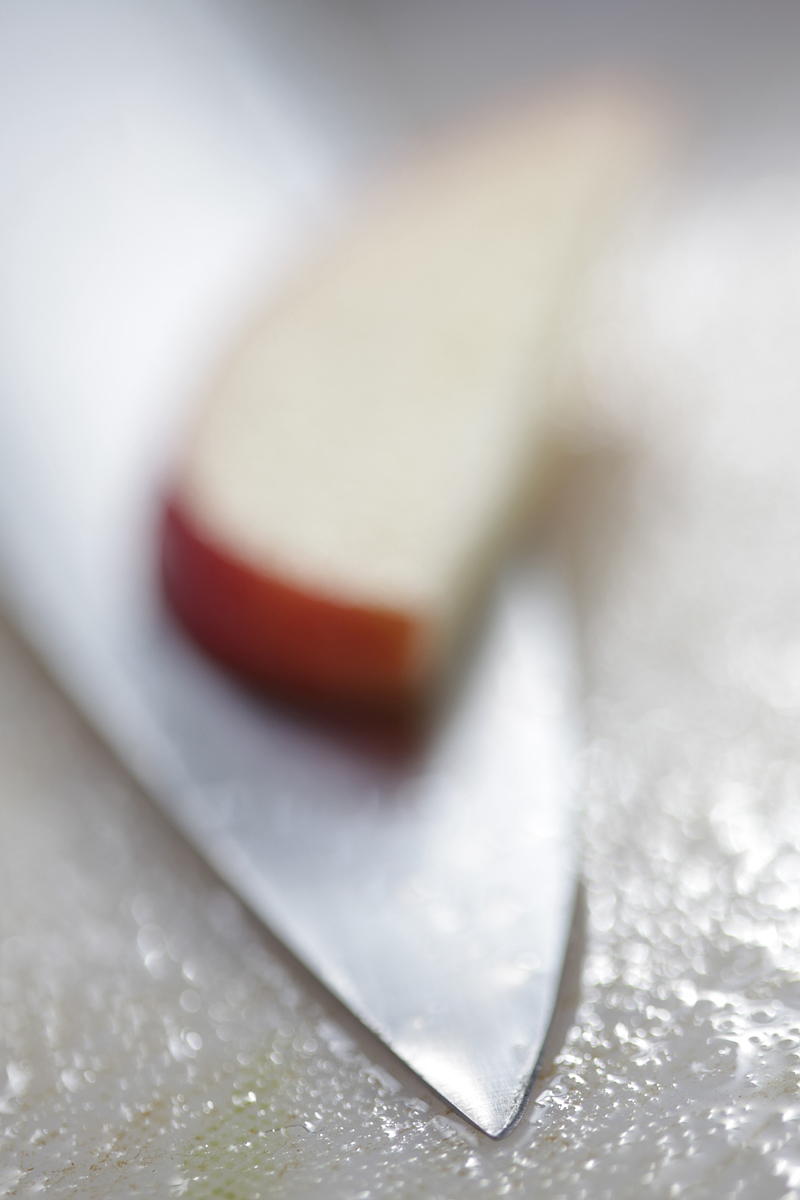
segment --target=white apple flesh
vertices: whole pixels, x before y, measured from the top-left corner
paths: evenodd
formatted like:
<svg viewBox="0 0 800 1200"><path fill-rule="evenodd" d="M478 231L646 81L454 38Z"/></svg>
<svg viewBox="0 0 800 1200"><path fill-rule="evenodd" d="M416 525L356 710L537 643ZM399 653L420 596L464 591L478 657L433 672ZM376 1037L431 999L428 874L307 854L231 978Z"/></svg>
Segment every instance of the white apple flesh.
<svg viewBox="0 0 800 1200"><path fill-rule="evenodd" d="M651 126L627 100L596 90L525 107L428 151L394 177L322 257L273 304L223 370L193 430L165 511L162 564L166 597L190 633L209 653L251 679L306 702L399 712L423 703L446 674L520 512L546 466L554 441L555 384L571 307L591 263L642 176Z"/></svg>

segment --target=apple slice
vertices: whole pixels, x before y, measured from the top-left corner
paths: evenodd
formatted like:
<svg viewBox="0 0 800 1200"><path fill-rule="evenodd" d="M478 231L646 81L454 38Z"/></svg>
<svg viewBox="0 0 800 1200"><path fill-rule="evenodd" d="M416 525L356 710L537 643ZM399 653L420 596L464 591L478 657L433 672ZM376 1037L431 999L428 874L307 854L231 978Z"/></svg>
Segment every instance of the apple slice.
<svg viewBox="0 0 800 1200"><path fill-rule="evenodd" d="M583 94L515 112L425 153L386 185L328 251L272 305L224 369L194 428L166 508L162 547L163 582L169 602L191 635L212 655L250 679L308 702L395 711L419 704L446 674L514 526L545 469L554 442L554 382L565 342L564 327L578 286L643 170L651 128L630 104L606 93Z"/></svg>

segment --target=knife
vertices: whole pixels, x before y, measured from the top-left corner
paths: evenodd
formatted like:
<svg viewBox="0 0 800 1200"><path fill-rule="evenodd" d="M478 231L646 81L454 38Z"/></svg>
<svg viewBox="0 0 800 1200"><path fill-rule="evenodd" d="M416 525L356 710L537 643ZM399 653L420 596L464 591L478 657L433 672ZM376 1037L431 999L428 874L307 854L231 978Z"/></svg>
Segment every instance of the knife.
<svg viewBox="0 0 800 1200"><path fill-rule="evenodd" d="M520 559L507 570L459 693L431 740L414 754L393 758L355 746L323 726L307 724L223 676L188 643L163 611L155 584L153 530L165 464L182 418L186 379L201 372L211 329L233 319L216 298L242 291L250 254L268 279L278 279L289 250L303 245L342 189L330 171L305 169L321 160L313 137L300 135L279 103L254 138L271 158L267 176L228 162L200 127L212 109L221 135L240 136L238 107L220 89L180 96L177 134L174 80L151 83L148 94L106 69L101 78L75 74L75 96L95 99L71 156L40 151L39 170L18 175L16 207L6 205L0 230L0 590L8 611L69 693L200 853L309 969L447 1102L492 1137L509 1131L524 1108L553 1010L572 916L577 875L579 794L574 778L580 743L572 619L558 569L542 559ZM120 31L100 31L105 62L124 51ZM107 136L117 114L135 118L134 140ZM35 121L23 106L16 117L20 144L31 146ZM38 102L57 119L63 96L43 82ZM204 200L197 182L216 180L228 172Z"/></svg>

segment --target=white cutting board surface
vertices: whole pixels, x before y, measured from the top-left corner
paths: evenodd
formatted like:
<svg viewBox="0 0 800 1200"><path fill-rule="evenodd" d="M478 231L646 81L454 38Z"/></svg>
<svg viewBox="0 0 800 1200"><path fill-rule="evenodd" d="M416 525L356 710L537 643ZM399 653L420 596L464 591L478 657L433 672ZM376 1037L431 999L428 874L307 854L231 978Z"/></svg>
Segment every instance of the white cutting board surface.
<svg viewBox="0 0 800 1200"><path fill-rule="evenodd" d="M800 158L788 135L798 99L794 65L800 20L787 6L677 5L645 17L639 5L326 4L18 2L0 7L0 387L25 389L33 437L37 395L53 384L104 400L114 388L116 410L190 389L254 294L380 151L472 96L591 59L655 65L694 97L711 130L698 172L622 318L600 322L586 356L597 387L596 424L568 495L580 574L589 685L587 935L579 992L564 1005L565 1039L519 1129L500 1144L477 1135L392 1064L266 936L137 790L7 630L0 642L0 1195L305 1197L545 1195L552 1197L741 1196L759 1200L800 1195L800 563L800 338ZM107 436L125 436L117 415Z"/></svg>

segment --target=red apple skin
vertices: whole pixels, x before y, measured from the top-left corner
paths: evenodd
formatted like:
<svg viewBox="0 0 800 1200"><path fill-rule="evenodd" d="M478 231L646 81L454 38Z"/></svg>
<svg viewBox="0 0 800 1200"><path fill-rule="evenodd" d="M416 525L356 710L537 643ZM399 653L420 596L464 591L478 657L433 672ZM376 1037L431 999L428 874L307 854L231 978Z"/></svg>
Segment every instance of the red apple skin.
<svg viewBox="0 0 800 1200"><path fill-rule="evenodd" d="M164 506L161 536L161 573L165 599L186 630L206 652L239 675L290 700L320 708L382 715L405 714L418 708L424 690L425 638L421 622L403 613L386 609L348 604L288 582L245 563L206 532L175 493Z"/></svg>

